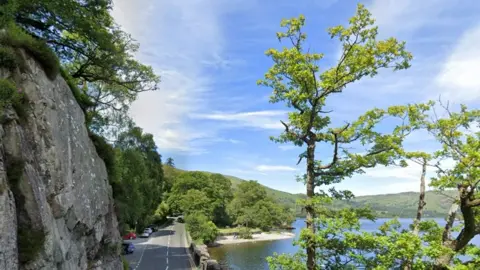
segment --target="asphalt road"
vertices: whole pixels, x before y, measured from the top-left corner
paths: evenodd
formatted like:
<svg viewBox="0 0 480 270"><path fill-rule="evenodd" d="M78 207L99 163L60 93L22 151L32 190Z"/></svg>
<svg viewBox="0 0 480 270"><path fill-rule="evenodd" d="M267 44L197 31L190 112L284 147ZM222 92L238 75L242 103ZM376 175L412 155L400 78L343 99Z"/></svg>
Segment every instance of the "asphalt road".
<svg viewBox="0 0 480 270"><path fill-rule="evenodd" d="M125 255L125 257L129 262L131 269L138 270L187 270L196 269L190 256L188 251L184 224L174 222L173 224L154 233L148 238L138 238L134 240L127 240L124 242L132 242L135 246L135 251L131 254Z"/></svg>

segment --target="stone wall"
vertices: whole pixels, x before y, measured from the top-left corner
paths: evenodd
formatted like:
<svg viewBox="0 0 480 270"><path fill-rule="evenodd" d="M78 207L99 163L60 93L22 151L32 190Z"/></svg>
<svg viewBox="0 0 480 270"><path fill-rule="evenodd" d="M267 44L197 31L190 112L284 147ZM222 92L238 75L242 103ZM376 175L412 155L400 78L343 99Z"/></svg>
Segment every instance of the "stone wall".
<svg viewBox="0 0 480 270"><path fill-rule="evenodd" d="M7 79L15 83L16 87L25 94L24 103L20 114L19 109L8 106L0 112L1 117L0 126L0 270L30 269L41 270L63 269L68 270L83 269L95 269L116 270L123 269L119 254L121 242L107 173L103 160L99 157L86 129L84 115L65 80L59 75L53 80L48 78L37 61L21 51L25 64L23 72L0 69L0 79Z"/></svg>
<svg viewBox="0 0 480 270"><path fill-rule="evenodd" d="M195 264L199 269L204 270L223 270L226 268L221 267L217 261L211 258L206 245L197 245L193 243L191 243L189 248L190 252Z"/></svg>

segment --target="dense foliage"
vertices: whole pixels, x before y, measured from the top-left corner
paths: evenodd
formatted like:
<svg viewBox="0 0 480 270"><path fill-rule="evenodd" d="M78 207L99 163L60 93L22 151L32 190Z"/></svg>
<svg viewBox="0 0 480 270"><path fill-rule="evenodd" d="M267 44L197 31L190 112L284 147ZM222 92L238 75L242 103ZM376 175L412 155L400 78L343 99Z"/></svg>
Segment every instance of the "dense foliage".
<svg viewBox="0 0 480 270"><path fill-rule="evenodd" d="M212 224L219 227L238 225L253 228L260 228L264 230L290 225L294 218L294 212L287 206L279 203L273 198L267 195L266 189L255 181L244 181L232 188L231 180L220 174L214 174L203 172L183 172L165 167L166 173L166 179L173 177L172 186L168 193L166 202L171 213L183 213L188 228L194 239L198 238L204 241L210 241L209 234L218 231L205 228L213 228ZM189 225L189 221L195 223ZM206 231L197 231L201 229Z"/></svg>
<svg viewBox="0 0 480 270"><path fill-rule="evenodd" d="M375 76L380 68L404 69L409 67L409 62L412 57L405 49L405 45L392 38L382 41L376 40L377 30L368 10L359 5L355 16L350 19L348 27L338 26L329 29L329 34L340 41L343 49L338 64L318 75L320 69L317 62L324 56L304 49L306 34L301 31L304 21L304 16L282 21L285 32L277 33L277 38L291 41L292 47L281 50L271 49L266 52L274 61L274 65L259 83L273 88L272 102L285 102L288 107L293 108L287 123L282 122L286 130L277 138L272 138L278 142L292 142L299 146L306 146L306 151L299 156L306 159L306 174L302 177L307 189L307 200L302 201L307 213L307 228L303 230L297 243L302 249L295 255L276 255L268 259L271 269L357 269L363 267L370 269L446 269L453 265L457 269L477 269L480 265L480 249L470 244L471 239L480 233L479 207L480 149L480 110L468 110L464 105L459 112L451 112L448 107L442 106L446 111L446 116L439 118L435 110L435 102L402 106L393 106L387 109L374 109L363 114L355 121L338 128L330 128L330 112L323 109L328 96L342 92L346 86L366 76ZM350 191L338 191L332 188L327 192L317 192L315 188L338 183L348 177L379 164L407 166L407 159L423 166L419 175L420 193L416 201L417 205L416 215L411 230L402 230L396 218L382 225L378 232L360 232L360 218L376 219L369 209L331 206L336 199L352 199L353 195ZM432 178L431 186L440 190L455 189L457 194L447 216L447 225L443 228L433 220L423 221L425 201L425 173L427 165L437 168L437 177ZM440 146L438 150L430 153L418 151L409 152L403 149L403 141L411 133L420 130L426 130L437 140ZM317 145L322 143L331 144L333 150L329 162L318 158ZM387 118L394 124L391 130L384 128L380 130L376 127ZM468 254L473 259L463 263L458 256ZM459 209L461 216L460 224L454 227L454 221ZM445 167L444 160L454 162L453 168ZM369 148L359 150L362 145ZM454 230L460 232L454 236Z"/></svg>
<svg viewBox="0 0 480 270"><path fill-rule="evenodd" d="M293 222L294 213L285 206L280 205L271 197L267 196L266 190L258 183L254 181L245 181L237 186L233 199L229 205L229 212L234 224L254 228L260 228L263 230L268 230L275 227L288 226Z"/></svg>

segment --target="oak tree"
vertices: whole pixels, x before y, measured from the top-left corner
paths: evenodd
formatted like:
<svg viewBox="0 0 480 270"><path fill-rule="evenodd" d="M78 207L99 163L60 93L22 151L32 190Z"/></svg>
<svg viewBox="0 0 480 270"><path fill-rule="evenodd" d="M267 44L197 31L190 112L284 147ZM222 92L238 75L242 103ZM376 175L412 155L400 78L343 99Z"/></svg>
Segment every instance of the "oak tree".
<svg viewBox="0 0 480 270"><path fill-rule="evenodd" d="M331 28L327 31L331 37L340 41L343 51L335 66L320 73L319 61L323 58L323 54L311 52L305 45L307 36L302 30L305 20L304 16L282 20L281 25L286 31L277 33L279 41L285 40L291 44L290 48L285 47L281 50L270 49L265 53L274 61L273 65L258 83L273 89L271 103L283 102L294 111L289 113L288 122L281 122L286 130L274 140L281 143L292 142L296 145L307 147L303 156L306 160L306 171L305 180L307 196L310 200L305 207L307 213L305 238L307 258L306 265L308 270L317 269L316 260L315 226L314 227L315 209L311 204L315 196L315 188L321 185L328 185L339 181L366 166L374 166L377 161L387 161L376 157L391 148L384 148L386 141L391 140L381 136L374 138L371 130L383 116L380 112L373 111L354 125L347 124L339 128L330 128L330 111L325 110L327 98L335 94L341 93L348 85L366 77L375 76L380 69L389 68L396 70L408 68L412 55L405 50L405 43L392 38L377 41L377 28L368 10L362 5L358 5L356 14L350 19L348 27L340 25ZM375 144L365 156L349 157L349 153L344 153L346 160L340 163L341 145L352 143L359 140ZM328 163L322 163L316 156L316 148L318 143L327 143L333 145L332 158ZM341 193L334 191L334 195L347 196L351 193Z"/></svg>

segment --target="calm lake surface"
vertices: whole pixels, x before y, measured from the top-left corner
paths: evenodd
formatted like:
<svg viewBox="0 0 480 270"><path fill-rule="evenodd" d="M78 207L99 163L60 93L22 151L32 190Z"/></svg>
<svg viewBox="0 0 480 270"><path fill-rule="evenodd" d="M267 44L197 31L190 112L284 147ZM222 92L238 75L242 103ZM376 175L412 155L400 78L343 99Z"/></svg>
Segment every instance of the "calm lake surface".
<svg viewBox="0 0 480 270"><path fill-rule="evenodd" d="M263 270L268 268L265 258L274 254L274 252L279 253L288 253L292 254L296 252L298 247L292 245L293 239L284 239L286 240L264 241L226 245L209 249L210 255L222 265L227 266L233 270ZM361 220L361 226L364 231L375 231L381 224L390 219L379 219L374 222L366 220ZM296 238L297 238L301 230L305 225L304 219L297 219L294 223ZM403 227L406 228L412 223L412 219L399 219ZM471 242L477 245L480 245L480 237L476 236ZM446 222L442 219L436 219L439 224L443 225Z"/></svg>

